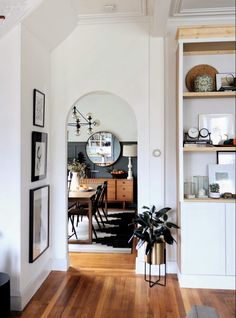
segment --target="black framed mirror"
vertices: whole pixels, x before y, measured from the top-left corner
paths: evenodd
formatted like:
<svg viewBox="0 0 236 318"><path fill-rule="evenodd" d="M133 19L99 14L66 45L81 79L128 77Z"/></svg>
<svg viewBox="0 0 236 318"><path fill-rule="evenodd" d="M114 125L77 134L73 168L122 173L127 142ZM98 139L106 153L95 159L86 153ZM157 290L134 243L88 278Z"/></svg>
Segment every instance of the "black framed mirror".
<svg viewBox="0 0 236 318"><path fill-rule="evenodd" d="M108 132L100 131L102 132L97 132L90 136L88 140L87 139L86 150L87 155L91 162L92 162L96 165L105 167L113 165L118 159L120 155L121 151L121 146L119 141L116 136L115 137L112 133Z"/></svg>

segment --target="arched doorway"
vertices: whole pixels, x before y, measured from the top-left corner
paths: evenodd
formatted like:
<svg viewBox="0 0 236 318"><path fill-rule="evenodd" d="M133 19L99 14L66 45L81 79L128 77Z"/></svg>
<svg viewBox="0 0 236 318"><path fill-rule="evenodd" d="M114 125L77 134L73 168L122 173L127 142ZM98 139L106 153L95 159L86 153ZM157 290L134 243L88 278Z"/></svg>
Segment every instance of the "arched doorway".
<svg viewBox="0 0 236 318"><path fill-rule="evenodd" d="M128 159L121 150L128 145L137 145L137 125L135 115L130 105L121 98L108 92L92 92L81 97L72 106L67 117L67 125L70 124L67 128L67 159L70 164L82 156L87 168L85 180L99 183L99 181L108 180L108 187L112 188L111 191L116 191L111 196L108 189L108 211L110 205L114 208L124 208L128 209L134 206L137 202L137 158L132 158L132 172L133 176L132 185L132 200L121 199L118 193L121 181L112 180L112 176L109 170L122 170L127 172L128 168ZM76 134L76 129L75 125L76 121L72 116L73 108L76 107L85 118L87 113L91 113L93 117L99 120L100 125L93 127L95 133L103 132L104 135L111 134L117 139L120 145L120 152L116 160L112 165L97 163L88 157L86 147L89 136L87 132L88 125L81 125L79 137ZM79 241L85 239L82 224L76 222L76 227L72 228L71 225L72 221L70 220L68 231L70 235L69 246L69 251L94 251L95 242L94 247L79 244ZM78 227L78 233L73 233ZM117 252L122 249L117 248ZM87 227L86 233L88 230L88 223ZM125 179L128 177L125 174ZM83 221L84 225L87 222ZM79 235L81 239L78 239ZM100 247L99 245L98 252Z"/></svg>

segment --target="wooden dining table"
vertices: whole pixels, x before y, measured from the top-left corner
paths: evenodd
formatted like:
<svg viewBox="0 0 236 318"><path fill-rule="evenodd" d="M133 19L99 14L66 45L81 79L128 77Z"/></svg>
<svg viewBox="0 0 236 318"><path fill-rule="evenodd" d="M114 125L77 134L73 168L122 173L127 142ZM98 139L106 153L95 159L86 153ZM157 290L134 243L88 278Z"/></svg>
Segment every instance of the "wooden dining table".
<svg viewBox="0 0 236 318"><path fill-rule="evenodd" d="M79 202L79 203L84 205L85 203L88 204L88 217L89 221L88 232L89 236L88 240L76 240L74 241L75 243L92 244L92 198L95 194L96 193L96 189L93 189L89 191L70 191L68 197L69 202Z"/></svg>

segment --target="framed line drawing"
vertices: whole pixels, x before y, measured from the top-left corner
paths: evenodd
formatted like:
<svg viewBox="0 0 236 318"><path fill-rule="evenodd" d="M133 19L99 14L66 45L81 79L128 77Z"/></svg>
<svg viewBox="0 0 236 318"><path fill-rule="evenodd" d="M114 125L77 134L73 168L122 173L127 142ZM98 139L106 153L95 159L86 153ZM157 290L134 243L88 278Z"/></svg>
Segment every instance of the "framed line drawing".
<svg viewBox="0 0 236 318"><path fill-rule="evenodd" d="M33 125L41 127L44 127L45 111L45 94L36 89L34 89L33 94Z"/></svg>
<svg viewBox="0 0 236 318"><path fill-rule="evenodd" d="M235 166L232 164L209 164L208 166L209 180L209 184L216 183L218 183L220 187L220 193L222 194L226 192L235 193Z"/></svg>
<svg viewBox="0 0 236 318"><path fill-rule="evenodd" d="M46 178L47 170L47 133L33 131L32 134L32 145L31 166L31 180L32 182Z"/></svg>
<svg viewBox="0 0 236 318"><path fill-rule="evenodd" d="M29 232L29 262L32 263L49 247L49 193L50 195L49 188L49 184L44 186L40 187L30 190L30 218L29 223L30 227Z"/></svg>

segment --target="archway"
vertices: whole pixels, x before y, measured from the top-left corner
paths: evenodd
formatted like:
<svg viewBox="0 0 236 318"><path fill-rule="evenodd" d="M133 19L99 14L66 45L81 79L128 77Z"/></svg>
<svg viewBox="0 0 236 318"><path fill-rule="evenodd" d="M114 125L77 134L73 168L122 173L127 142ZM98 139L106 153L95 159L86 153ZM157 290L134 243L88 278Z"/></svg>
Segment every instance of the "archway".
<svg viewBox="0 0 236 318"><path fill-rule="evenodd" d="M124 145L137 144L137 127L136 118L134 112L128 103L118 96L108 92L96 91L98 92L91 92L79 98L72 106L67 115L67 123L73 123L74 119L71 118L73 106L76 106L85 117L88 112L92 114L93 118L99 119L100 125L93 128L95 132L109 132L118 139L122 149ZM88 166L92 167L93 174L89 173L85 178L91 180L97 179L99 180L108 179L112 179L111 175L107 170L108 166L103 166L92 163L87 157L86 150L86 144L88 137L86 126L81 126L79 137L75 135L76 127L70 126L67 130L68 143L67 144L67 158L70 162L78 157L78 153L83 155ZM109 204L115 204L126 203L127 205L136 203L137 201L136 189L137 179L137 159L133 157L133 172L134 180L132 180L133 191L132 202L120 200L119 196L116 194L114 198L108 198ZM122 150L117 161L109 168L115 170L127 170L128 162L128 158L123 157ZM78 251L75 244L71 251ZM76 243L75 236L69 242ZM117 182L116 187L119 186Z"/></svg>

